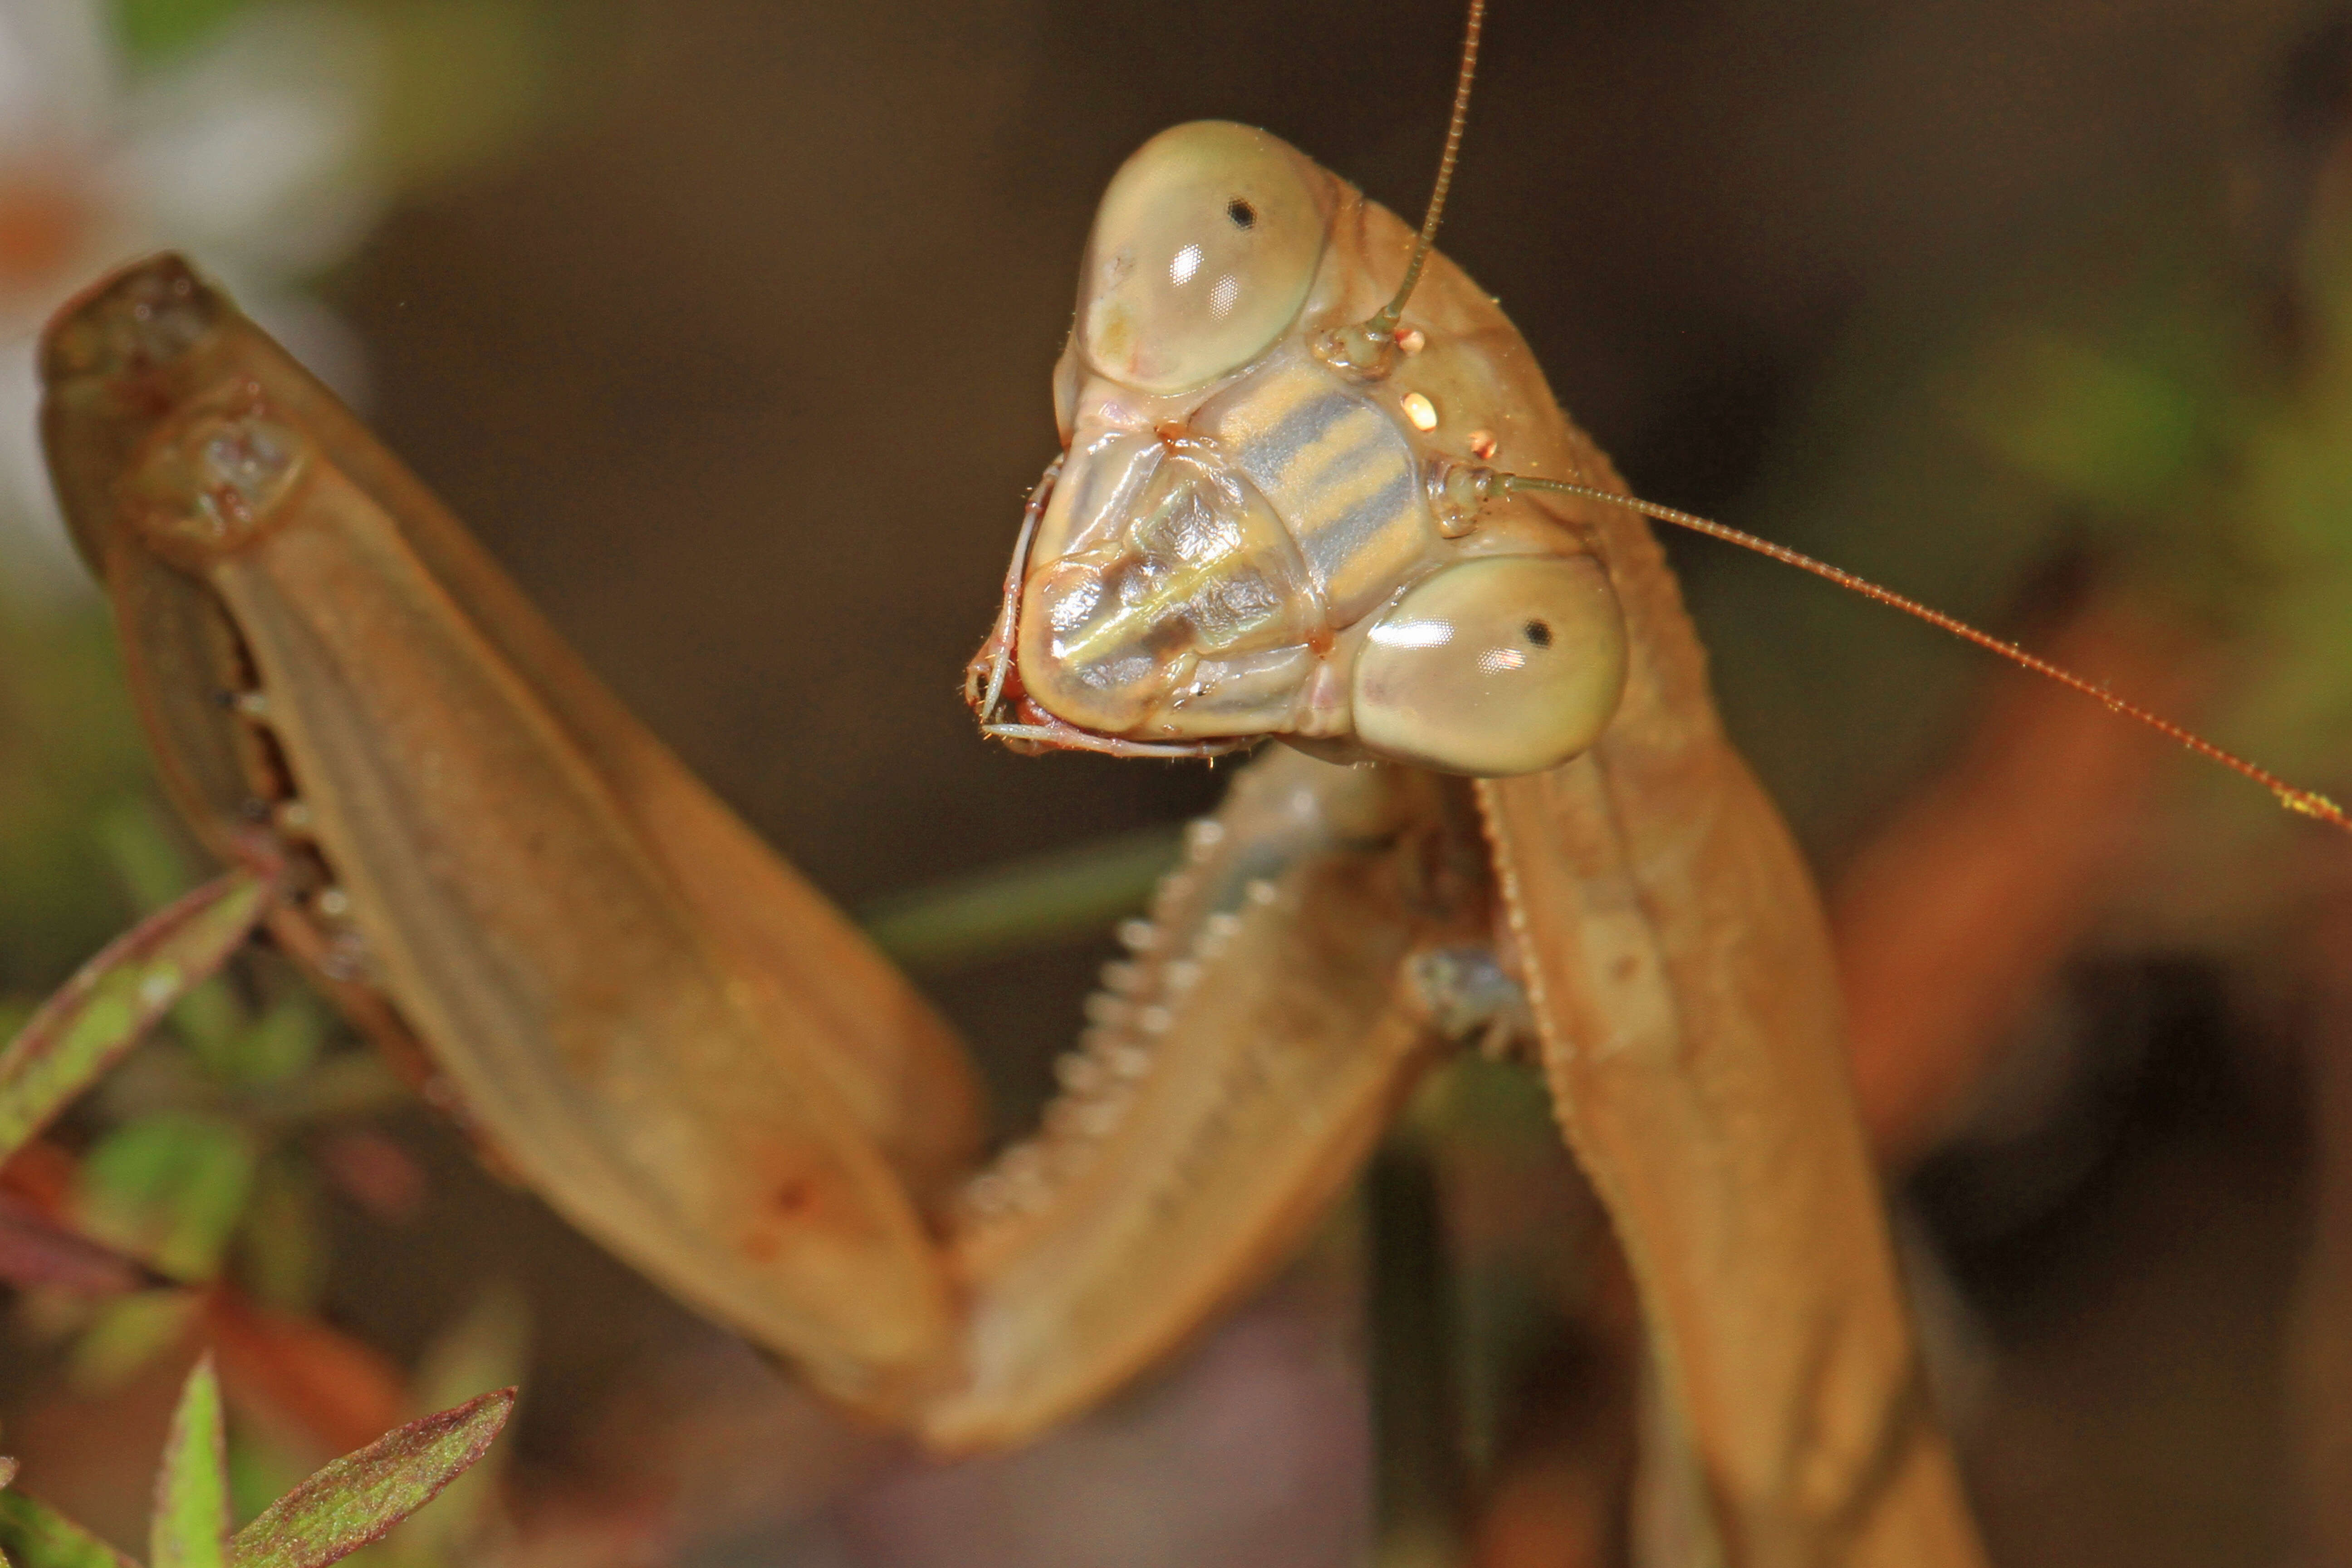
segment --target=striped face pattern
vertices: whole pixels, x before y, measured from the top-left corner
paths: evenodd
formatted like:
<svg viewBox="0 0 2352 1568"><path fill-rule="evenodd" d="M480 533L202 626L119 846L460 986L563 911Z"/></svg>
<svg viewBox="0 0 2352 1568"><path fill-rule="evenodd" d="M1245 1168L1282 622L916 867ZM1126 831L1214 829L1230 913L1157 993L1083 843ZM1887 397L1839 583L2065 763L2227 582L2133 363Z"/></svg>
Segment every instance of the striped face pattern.
<svg viewBox="0 0 2352 1568"><path fill-rule="evenodd" d="M1338 761L1384 758L1482 776L1540 771L1588 747L1613 713L1625 672L1624 630L1607 572L1584 533L1531 501L1465 501L1459 476L1495 455L1515 416L1497 403L1492 332L1453 301L1468 281L1441 261L1377 365L1338 347L1396 285L1412 238L1397 220L1274 136L1244 126L1203 121L1163 132L1133 155L1107 190L1087 251L1076 322L1055 384L1066 453L1014 563L1003 619L981 661L998 660L982 721L1014 742L1162 754L1208 754L1272 735ZM999 690L1018 723L990 723Z"/></svg>

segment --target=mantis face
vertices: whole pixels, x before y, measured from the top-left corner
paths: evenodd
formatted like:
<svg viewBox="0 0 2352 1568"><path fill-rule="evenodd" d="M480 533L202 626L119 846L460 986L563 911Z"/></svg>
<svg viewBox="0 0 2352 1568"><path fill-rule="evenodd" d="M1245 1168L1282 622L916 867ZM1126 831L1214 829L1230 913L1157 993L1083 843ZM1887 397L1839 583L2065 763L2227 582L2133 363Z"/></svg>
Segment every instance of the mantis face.
<svg viewBox="0 0 2352 1568"><path fill-rule="evenodd" d="M1333 760L1388 759L1479 777L1543 772L1588 749L1616 712L1627 664L1624 620L1592 539L1522 497L1482 507L1465 477L1513 442L1507 344L1455 298L1469 287L1457 274L1424 293L1395 340L1400 353L1367 367L1340 346L1395 286L1406 248L1360 194L1267 132L1207 121L1155 136L1123 165L1102 199L1083 265L1076 322L1055 379L1065 457L1033 504L995 633L974 664L971 694L988 730L1014 742L1149 754L1205 755L1274 735Z"/></svg>

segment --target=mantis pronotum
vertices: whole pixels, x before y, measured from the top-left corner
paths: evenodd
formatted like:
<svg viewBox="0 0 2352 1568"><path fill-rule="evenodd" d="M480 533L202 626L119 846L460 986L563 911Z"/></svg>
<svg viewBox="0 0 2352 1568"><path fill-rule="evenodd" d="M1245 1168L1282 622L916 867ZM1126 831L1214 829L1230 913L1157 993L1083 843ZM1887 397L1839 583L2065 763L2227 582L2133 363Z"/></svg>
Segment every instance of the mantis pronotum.
<svg viewBox="0 0 2352 1568"><path fill-rule="evenodd" d="M1140 153L1105 203L1097 265L1139 225L1174 289L1199 284L1212 332L1170 341L1098 271L1062 378L1065 435L1084 449L1039 502L976 693L1011 739L1206 748L1275 731L1487 777L1472 786L1414 767L1350 767L1278 751L1245 773L1112 973L1045 1130L980 1171L967 1069L926 1007L593 683L430 496L216 293L169 259L119 274L60 318L47 344L51 457L85 552L117 602L143 706L180 804L225 854L258 827L288 861L271 929L369 1028L424 1045L488 1142L575 1220L681 1295L800 1364L831 1394L953 1448L1014 1441L1101 1397L1264 1271L1336 1191L1458 1011L1444 975L1480 962L1526 990L1563 1122L1618 1220L1654 1329L1668 1428L1656 1462L1731 1561L1971 1562L1975 1551L1917 1377L1839 1062L1836 1007L1812 895L1775 816L1719 735L1670 578L1597 452L1567 423L1502 315L1442 256L1408 293L1406 226L1272 138L1230 127L1181 129ZM1416 691L1415 667L1500 599L1504 637L1468 650L1487 677L1592 650L1526 711L1551 728L1445 732L1455 699ZM1370 523L1346 507L1307 529L1263 434L1307 413L1318 437L1343 426L1407 492ZM1125 531L1154 518L1186 587L1128 624L1096 622L1091 653L1016 650L1021 604L1074 605L1143 547ZM1197 632L1202 584L1243 555L1262 570L1180 672L1150 671L1133 720L1073 699L1132 694L1107 671L1164 653L1170 605ZM1272 241L1286 281L1261 293L1243 269ZM1171 179L1231 255L1183 233ZM1221 729L1150 729L1233 700Z"/></svg>

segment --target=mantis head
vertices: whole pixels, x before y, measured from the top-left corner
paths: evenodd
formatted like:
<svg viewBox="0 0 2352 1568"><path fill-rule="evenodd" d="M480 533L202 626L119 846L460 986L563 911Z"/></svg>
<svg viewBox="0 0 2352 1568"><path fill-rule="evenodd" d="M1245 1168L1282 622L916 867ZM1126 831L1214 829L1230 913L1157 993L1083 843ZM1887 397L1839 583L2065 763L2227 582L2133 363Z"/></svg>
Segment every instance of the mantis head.
<svg viewBox="0 0 2352 1568"><path fill-rule="evenodd" d="M1275 136L1238 124L1197 121L1155 136L1122 166L1103 197L1085 257L1075 326L1055 375L1055 404L1066 453L1031 509L996 633L974 664L971 692L989 730L1012 742L1147 754L1210 755L1273 735L1334 759L1381 758L1478 776L1551 768L1590 746L1613 716L1627 667L1622 615L1591 540L1532 500L1473 498L1461 482L1516 420L1496 360L1527 352L1483 294L1440 260L1406 324L1379 328L1376 311L1409 267L1413 238L1400 222Z"/></svg>
<svg viewBox="0 0 2352 1568"><path fill-rule="evenodd" d="M1489 299L1432 246L1459 150L1484 8L1473 0L1445 151L1419 235L1276 137L1242 125L1204 121L1163 132L1129 158L1105 193L1085 255L1076 321L1054 382L1064 452L1031 498L993 631L969 668L965 690L986 731L1020 749L1078 748L1126 755L1211 756L1272 736L1333 761L1387 760L1489 778L1545 772L1591 748L1612 722L1628 678L1629 637L1598 534L1565 501L1624 508L1766 555L1906 613L2084 694L2264 786L2287 808L2352 832L2344 809L2049 661L1895 592L1742 531L1622 493L1580 472L1542 472L1540 425L1551 400L1525 343Z"/></svg>

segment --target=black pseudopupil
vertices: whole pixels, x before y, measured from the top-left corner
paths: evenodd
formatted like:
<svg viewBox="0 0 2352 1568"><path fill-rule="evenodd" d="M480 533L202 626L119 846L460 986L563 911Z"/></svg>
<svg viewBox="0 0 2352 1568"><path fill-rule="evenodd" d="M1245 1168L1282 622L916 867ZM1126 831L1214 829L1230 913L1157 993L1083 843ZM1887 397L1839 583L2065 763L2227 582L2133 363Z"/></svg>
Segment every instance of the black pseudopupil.
<svg viewBox="0 0 2352 1568"><path fill-rule="evenodd" d="M1227 217L1236 227L1245 231L1254 227L1257 216L1255 207L1246 200L1237 197L1229 201L1225 210Z"/></svg>
<svg viewBox="0 0 2352 1568"><path fill-rule="evenodd" d="M1538 648L1549 648L1552 643L1552 632L1548 623L1541 620L1529 620L1523 627L1524 635L1529 643Z"/></svg>

